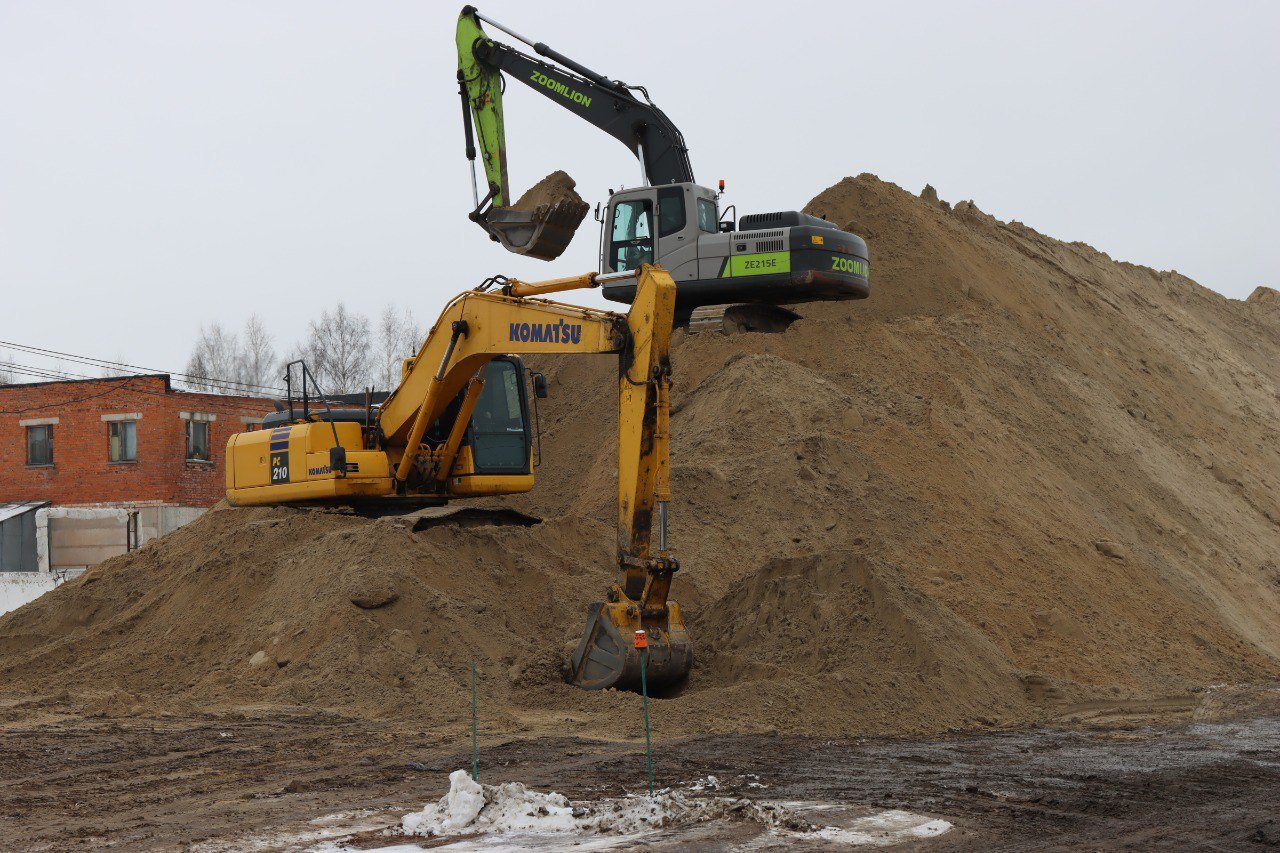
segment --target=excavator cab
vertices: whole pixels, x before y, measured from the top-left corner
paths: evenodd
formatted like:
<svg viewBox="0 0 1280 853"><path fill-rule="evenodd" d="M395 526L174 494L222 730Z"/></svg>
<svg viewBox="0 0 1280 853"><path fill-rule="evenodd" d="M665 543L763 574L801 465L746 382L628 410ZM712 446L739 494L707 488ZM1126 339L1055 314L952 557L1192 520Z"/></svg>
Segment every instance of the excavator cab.
<svg viewBox="0 0 1280 853"><path fill-rule="evenodd" d="M390 474L385 453L370 448L376 443L377 409L334 406L305 396L290 400L287 409L265 415L259 430L238 434L229 439L226 476L229 500L237 505L325 500L343 503L378 495L390 489ZM413 469L406 484L418 504L444 503L447 499L521 493L534 487L534 453L537 437L523 361L515 355L498 355L482 368L483 382L447 466L447 475L434 479L429 471ZM467 398L461 391L424 433L423 446L441 451L427 459L441 458ZM342 448L345 470L336 470L330 455L334 447ZM534 397L545 396L545 385L539 385L535 374Z"/></svg>
<svg viewBox="0 0 1280 853"><path fill-rule="evenodd" d="M823 219L794 211L743 216L739 222L722 221L717 192L692 182L625 189L612 194L601 220L600 267L605 274L629 271L642 263L656 263L668 270L677 286L677 318L703 305L750 303L770 305L863 298L868 294L868 255L865 241ZM625 278L603 284L603 295L612 301L629 302L634 298L634 284Z"/></svg>
<svg viewBox="0 0 1280 853"><path fill-rule="evenodd" d="M719 214L716 194L711 190L691 182L659 186L645 186L620 191L612 195L603 220L600 267L604 274L637 270L642 263L659 264L670 273L678 288L681 282L700 278L699 244L702 236L717 233Z"/></svg>
<svg viewBox="0 0 1280 853"><path fill-rule="evenodd" d="M530 414L530 404L522 359L516 356L505 355L493 358L483 369L484 381L453 463L447 486L449 497L469 497L506 494L527 490L533 486L534 419ZM424 441L429 446L442 446L446 441L466 395L460 393L426 434Z"/></svg>

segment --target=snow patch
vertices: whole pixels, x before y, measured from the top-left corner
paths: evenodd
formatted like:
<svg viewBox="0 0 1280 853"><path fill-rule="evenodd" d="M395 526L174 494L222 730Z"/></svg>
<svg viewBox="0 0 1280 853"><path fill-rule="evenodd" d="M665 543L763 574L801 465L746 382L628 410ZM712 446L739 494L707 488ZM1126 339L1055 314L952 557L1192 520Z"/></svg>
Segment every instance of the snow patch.
<svg viewBox="0 0 1280 853"><path fill-rule="evenodd" d="M706 790L719 790L720 783L717 777L713 775L709 775L701 779L696 780L689 786L689 790L696 792Z"/></svg>
<svg viewBox="0 0 1280 853"><path fill-rule="evenodd" d="M637 796L573 802L561 794L532 791L520 783L510 782L495 786L475 782L464 769L450 773L450 790L440 800L402 818L402 831L407 835L442 837L483 834L490 836L636 836L650 832L716 821L754 823L776 835L860 845L883 845L938 836L952 828L946 820L932 820L903 810L891 810L856 819L843 826L829 826L812 823L799 813L823 807L817 804L759 803L740 798L691 796L692 792L715 789L720 786L714 776L696 781L689 792L663 789L652 797Z"/></svg>

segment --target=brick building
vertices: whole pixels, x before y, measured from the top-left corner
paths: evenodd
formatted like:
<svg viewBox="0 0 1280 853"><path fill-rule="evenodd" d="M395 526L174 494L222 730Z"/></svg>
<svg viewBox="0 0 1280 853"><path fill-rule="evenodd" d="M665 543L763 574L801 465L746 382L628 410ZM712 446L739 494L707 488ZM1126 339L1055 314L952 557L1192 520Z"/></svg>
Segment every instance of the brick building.
<svg viewBox="0 0 1280 853"><path fill-rule="evenodd" d="M230 396L174 390L167 374L0 385L0 501L47 501L58 505L147 504L208 507L225 494L224 461L226 441L231 434L253 428L276 404L270 398Z"/></svg>

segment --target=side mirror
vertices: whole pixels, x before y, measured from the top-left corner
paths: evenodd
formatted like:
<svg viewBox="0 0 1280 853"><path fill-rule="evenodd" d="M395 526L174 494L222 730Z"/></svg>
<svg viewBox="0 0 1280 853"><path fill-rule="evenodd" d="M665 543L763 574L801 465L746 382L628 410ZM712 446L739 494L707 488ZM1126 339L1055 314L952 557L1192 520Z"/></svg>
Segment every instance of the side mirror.
<svg viewBox="0 0 1280 853"><path fill-rule="evenodd" d="M546 399L548 396L548 387L545 375L538 373L533 373L532 376L534 394L537 399Z"/></svg>
<svg viewBox="0 0 1280 853"><path fill-rule="evenodd" d="M718 233L732 233L736 228L736 223L732 221L718 222Z"/></svg>

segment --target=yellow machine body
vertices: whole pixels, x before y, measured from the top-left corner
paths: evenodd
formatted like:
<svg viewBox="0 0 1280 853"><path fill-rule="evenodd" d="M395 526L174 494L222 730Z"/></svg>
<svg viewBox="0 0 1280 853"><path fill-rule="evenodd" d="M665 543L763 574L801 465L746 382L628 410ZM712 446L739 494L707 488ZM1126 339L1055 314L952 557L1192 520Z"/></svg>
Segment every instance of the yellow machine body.
<svg viewBox="0 0 1280 853"><path fill-rule="evenodd" d="M269 504L303 501L334 500L391 494L391 481L386 454L381 451L363 449L363 430L359 424L310 422L236 434L228 440L226 474L228 500L238 505ZM348 469L345 477L338 478L330 468L330 450L335 444L335 431L338 442L347 452Z"/></svg>
<svg viewBox="0 0 1280 853"><path fill-rule="evenodd" d="M231 436L226 450L227 499L234 505L329 502L443 503L451 499L527 492L534 486L533 442L527 383L519 356L536 353L618 355L618 579L603 602L592 605L584 637L565 665L567 680L588 689L639 687L641 660L634 635L641 630L647 638L647 679L655 687L685 678L693 660L679 605L667 600L673 573L679 568L666 543L669 484L670 343L675 303L675 284L664 270L646 265L634 273L637 295L626 315L541 299L542 294L599 285L597 273L531 284L508 280L500 292L468 291L450 300L415 357L405 362L401 383L377 409L334 411L320 401L297 412L290 398L287 422ZM658 548L650 547L656 519Z"/></svg>
<svg viewBox="0 0 1280 853"><path fill-rule="evenodd" d="M396 496L386 451L362 449L362 427L356 423L311 422L236 434L228 442L226 481L229 501L239 506L322 501L346 503L366 498L392 498ZM460 498L512 494L530 491L534 485L531 459L525 473L497 475L477 475L470 447L461 447L452 466L443 498ZM330 450L334 445L334 428L340 444L346 449L347 475L340 476L330 468Z"/></svg>

